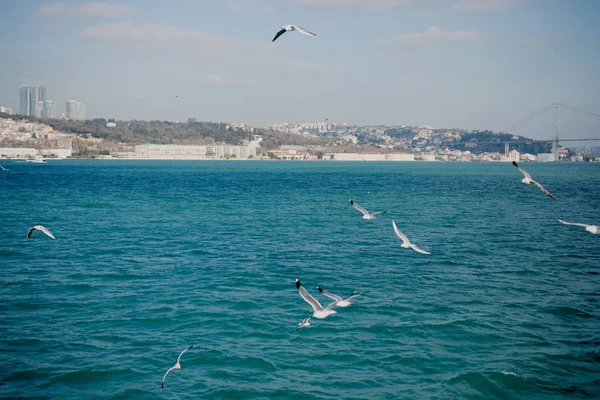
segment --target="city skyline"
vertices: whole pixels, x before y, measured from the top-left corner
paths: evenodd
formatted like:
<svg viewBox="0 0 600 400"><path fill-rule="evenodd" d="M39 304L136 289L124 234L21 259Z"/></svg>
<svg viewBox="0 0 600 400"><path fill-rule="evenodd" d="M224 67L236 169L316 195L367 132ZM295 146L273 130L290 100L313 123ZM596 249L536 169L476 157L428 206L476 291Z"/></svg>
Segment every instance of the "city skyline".
<svg viewBox="0 0 600 400"><path fill-rule="evenodd" d="M254 0L222 2L176 0L170 7L158 1L90 2L78 1L67 3L38 0L7 5L0 19L0 30L6 34L27 21L36 21L31 30L16 38L12 53L0 60L4 78L0 81L0 104L17 110L15 87L29 77L36 77L52 90L54 100L84 99L94 111L86 117L156 120L184 120L193 115L200 121L240 121L257 126L289 121L318 121L327 118L356 125L428 125L451 128L503 130L549 103L558 102L595 113L600 111L597 70L600 66L600 29L593 18L600 12L600 4L594 1L538 0L507 1L493 0L431 0L419 2L400 0ZM598 118L570 114L561 114L562 137L598 136ZM548 139L552 133L552 118L541 116L513 133ZM315 38L287 34L271 44L272 37L282 24L296 23L318 34Z"/></svg>

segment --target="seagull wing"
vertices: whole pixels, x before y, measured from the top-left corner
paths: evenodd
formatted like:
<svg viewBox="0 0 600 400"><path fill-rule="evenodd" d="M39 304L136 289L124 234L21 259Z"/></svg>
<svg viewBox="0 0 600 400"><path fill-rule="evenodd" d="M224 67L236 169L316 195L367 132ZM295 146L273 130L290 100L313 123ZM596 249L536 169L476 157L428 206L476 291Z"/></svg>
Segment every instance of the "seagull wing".
<svg viewBox="0 0 600 400"><path fill-rule="evenodd" d="M432 253L423 250L414 244L411 244L410 247L414 250L420 253L425 254L430 254Z"/></svg>
<svg viewBox="0 0 600 400"><path fill-rule="evenodd" d="M389 210L379 212L375 212L369 214L373 216L386 213L391 211L391 209Z"/></svg>
<svg viewBox="0 0 600 400"><path fill-rule="evenodd" d="M177 368L174 366L168 369L163 377L161 384L161 391L162 391L164 387L164 383L165 379L170 372Z"/></svg>
<svg viewBox="0 0 600 400"><path fill-rule="evenodd" d="M41 226L41 231L53 239L56 239L50 231L45 227Z"/></svg>
<svg viewBox="0 0 600 400"><path fill-rule="evenodd" d="M590 225L579 223L575 223L569 222L559 219L558 220L558 221L564 224L569 225L585 227L588 227L592 225Z"/></svg>
<svg viewBox="0 0 600 400"><path fill-rule="evenodd" d="M300 295L305 301L311 305L314 311L322 311L323 309L322 305L315 298L309 294L305 288L301 285L299 281L296 282L298 291Z"/></svg>
<svg viewBox="0 0 600 400"><path fill-rule="evenodd" d="M27 235L28 240L32 234L33 231L37 229L34 227L30 228L29 228Z"/></svg>
<svg viewBox="0 0 600 400"><path fill-rule="evenodd" d="M293 28L299 32L306 35L311 36L316 36L315 34L299 26L295 25L293 25Z"/></svg>
<svg viewBox="0 0 600 400"><path fill-rule="evenodd" d="M193 348L193 345L190 346L186 348L186 349L182 351L178 357L177 362L178 364L180 361L180 359L183 354L190 349Z"/></svg>
<svg viewBox="0 0 600 400"><path fill-rule="evenodd" d="M280 29L282 30L278 31L276 35L272 41L273 43L277 38L287 31L284 29Z"/></svg>
<svg viewBox="0 0 600 400"><path fill-rule="evenodd" d="M396 221L392 221L394 230L398 237L405 243L410 245L411 244L407 236L402 233L395 222Z"/></svg>
<svg viewBox="0 0 600 400"><path fill-rule="evenodd" d="M549 197L554 200L556 200L540 183L534 180L532 180L535 185L544 193Z"/></svg>
<svg viewBox="0 0 600 400"><path fill-rule="evenodd" d="M514 161L511 163L528 178L532 180L533 180L530 174L526 171L520 167L519 168L518 164Z"/></svg>
<svg viewBox="0 0 600 400"><path fill-rule="evenodd" d="M368 211L357 204L351 199L350 198L350 202L353 207L357 210L361 212L361 213L365 215L369 215Z"/></svg>
<svg viewBox="0 0 600 400"><path fill-rule="evenodd" d="M325 290L320 287L317 287L320 292L324 295L338 302L344 300L339 296L335 295Z"/></svg>

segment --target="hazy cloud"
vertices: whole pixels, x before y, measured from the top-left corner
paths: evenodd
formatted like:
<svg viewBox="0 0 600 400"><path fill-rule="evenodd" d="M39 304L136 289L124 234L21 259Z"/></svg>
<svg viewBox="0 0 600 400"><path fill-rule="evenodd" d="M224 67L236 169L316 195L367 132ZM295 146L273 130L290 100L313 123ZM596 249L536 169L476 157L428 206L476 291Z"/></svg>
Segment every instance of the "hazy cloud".
<svg viewBox="0 0 600 400"><path fill-rule="evenodd" d="M137 25L130 22L121 22L87 27L78 33L78 37L86 40L105 41L142 49L149 49L167 51L185 50L200 55L222 56L228 52L240 48L234 41L228 38L195 29L184 29L160 24Z"/></svg>
<svg viewBox="0 0 600 400"><path fill-rule="evenodd" d="M451 5L451 9L466 11L495 11L504 10L522 4L522 1L510 0L465 0L459 1Z"/></svg>
<svg viewBox="0 0 600 400"><path fill-rule="evenodd" d="M103 18L118 18L130 15L136 12L136 10L123 6L105 3L95 2L86 3L79 5L75 5L60 2L42 6L38 9L38 13L43 16L51 17L72 16L79 16Z"/></svg>
<svg viewBox="0 0 600 400"><path fill-rule="evenodd" d="M427 31L423 32L408 33L396 35L382 44L389 45L397 45L409 47L421 47L430 46L444 42L467 43L474 43L479 41L479 36L476 32L463 30L443 31L438 26L430 26Z"/></svg>
<svg viewBox="0 0 600 400"><path fill-rule="evenodd" d="M225 86L229 86L244 85L248 83L244 81L236 78L229 77L225 77L214 74L209 74L204 76L197 80L198 83L205 84Z"/></svg>
<svg viewBox="0 0 600 400"><path fill-rule="evenodd" d="M243 12L244 10L240 5L233 3L230 2L227 4L229 8L237 12Z"/></svg>

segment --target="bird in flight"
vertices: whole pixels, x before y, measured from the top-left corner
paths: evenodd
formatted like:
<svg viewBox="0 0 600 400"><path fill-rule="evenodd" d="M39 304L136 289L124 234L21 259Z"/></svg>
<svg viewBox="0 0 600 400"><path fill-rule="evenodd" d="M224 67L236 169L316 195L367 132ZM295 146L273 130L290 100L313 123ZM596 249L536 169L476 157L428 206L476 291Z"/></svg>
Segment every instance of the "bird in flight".
<svg viewBox="0 0 600 400"><path fill-rule="evenodd" d="M534 180L533 179L530 174L520 167L519 166L514 160L512 164L520 171L524 174L524 177L522 181L523 183L528 184L536 185L539 189L549 197L554 200L556 200L540 183Z"/></svg>
<svg viewBox="0 0 600 400"><path fill-rule="evenodd" d="M346 307L352 304L350 300L355 297L360 296L360 294L355 291L351 295L346 298L345 299L341 297L331 293L325 290L319 286L317 286L317 289L324 295L334 300L335 300L335 305L339 307Z"/></svg>
<svg viewBox="0 0 600 400"><path fill-rule="evenodd" d="M337 313L334 309L333 311L332 308L336 303L332 303L324 308L322 306L313 296L309 294L305 288L301 285L300 280L296 277L296 286L300 295L314 310L313 317L321 319L325 318L330 315Z"/></svg>
<svg viewBox="0 0 600 400"><path fill-rule="evenodd" d="M50 231L45 227L41 225L35 225L28 230L27 236L28 240L31 236L33 232L33 231L38 230L42 231L44 233L48 236L53 239L56 239Z"/></svg>
<svg viewBox="0 0 600 400"><path fill-rule="evenodd" d="M295 25L283 25L280 31L278 31L276 35L272 41L273 43L280 36L287 31L297 31L303 34L310 36L316 36L314 33L310 32L303 28L299 26Z"/></svg>
<svg viewBox="0 0 600 400"><path fill-rule="evenodd" d="M414 244L412 244L405 234L402 233L395 222L396 221L392 221L393 223L393 227L396 234L403 242L400 247L407 248L411 248L416 251L423 254L432 254L428 252L423 250Z"/></svg>
<svg viewBox="0 0 600 400"><path fill-rule="evenodd" d="M350 203L356 210L360 211L363 215L362 219L366 219L369 220L375 218L375 216L381 214L389 212L390 210L383 211L370 213L365 209L357 204L351 199L350 198Z"/></svg>
<svg viewBox="0 0 600 400"><path fill-rule="evenodd" d="M188 347L179 354L176 364L172 367L168 369L163 377L161 385L161 391L162 391L164 387L164 383L165 379L170 372L175 369L181 369L180 360L181 356L188 350L194 347L192 345Z"/></svg>
<svg viewBox="0 0 600 400"><path fill-rule="evenodd" d="M600 226L595 225L591 225L580 223L574 223L565 221L561 219L558 221L566 225L570 225L584 227L586 231L587 231L593 234L600 234Z"/></svg>

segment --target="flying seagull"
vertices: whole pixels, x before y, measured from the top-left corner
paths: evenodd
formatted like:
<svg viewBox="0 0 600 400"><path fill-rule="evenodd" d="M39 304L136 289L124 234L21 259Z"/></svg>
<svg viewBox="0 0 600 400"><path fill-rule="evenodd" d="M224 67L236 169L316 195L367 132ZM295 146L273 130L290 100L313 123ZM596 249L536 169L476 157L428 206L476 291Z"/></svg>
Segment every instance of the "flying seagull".
<svg viewBox="0 0 600 400"><path fill-rule="evenodd" d="M356 210L360 211L363 215L362 219L366 219L369 220L375 218L376 215L386 213L392 210L385 210L387 211L369 213L367 210L357 204L351 199L350 198L350 203Z"/></svg>
<svg viewBox="0 0 600 400"><path fill-rule="evenodd" d="M525 177L522 181L523 183L536 185L539 189L549 197L554 200L556 200L541 184L534 180L532 178L530 174L520 167L518 165L514 160L512 163L517 169L523 173Z"/></svg>
<svg viewBox="0 0 600 400"><path fill-rule="evenodd" d="M332 303L325 308L323 308L321 304L314 297L309 294L305 288L301 285L300 280L296 277L296 286L300 295L307 303L311 305L314 311L313 317L321 319L325 318L330 315L337 313L336 311L331 309L335 303Z"/></svg>
<svg viewBox="0 0 600 400"><path fill-rule="evenodd" d="M300 323L298 323L298 327L296 328L296 332L297 331L302 328L306 326L310 326L311 325L309 321L311 318L312 317L307 317Z"/></svg>
<svg viewBox="0 0 600 400"><path fill-rule="evenodd" d="M317 289L324 295L334 300L335 300L335 305L339 307L346 307L350 305L351 305L350 299L361 295L355 291L348 297L344 299L325 290L318 286L317 285Z"/></svg>
<svg viewBox="0 0 600 400"><path fill-rule="evenodd" d="M394 220L393 221L393 227L395 232L400 239L402 239L403 243L402 242L401 247L406 248L411 248L416 251L423 254L432 254L430 253L425 251L420 248L414 244L413 245L407 237L407 236L402 233L398 227Z"/></svg>
<svg viewBox="0 0 600 400"><path fill-rule="evenodd" d="M575 223L569 222L559 219L558 218L559 222L560 222L567 225L571 225L585 227L585 230L593 234L600 234L600 226L595 225L591 225L579 223Z"/></svg>
<svg viewBox="0 0 600 400"><path fill-rule="evenodd" d="M193 345L192 345L188 347L179 354L176 364L172 367L168 369L162 379L161 387L161 391L162 391L164 387L164 383L165 379L169 373L170 372L175 369L181 369L180 360L181 356L188 350L194 347Z"/></svg>
<svg viewBox="0 0 600 400"><path fill-rule="evenodd" d="M4 170L2 171L7 171L7 169L0 165L0 169Z"/></svg>
<svg viewBox="0 0 600 400"><path fill-rule="evenodd" d="M34 230L39 230L46 234L48 236L53 239L56 239L50 231L45 227L41 225L35 225L28 230L27 236L28 240L32 234Z"/></svg>
<svg viewBox="0 0 600 400"><path fill-rule="evenodd" d="M287 31L297 31L303 34L311 36L316 36L314 33L310 32L299 26L295 25L283 25L280 31L278 31L276 35L272 41L273 42L280 36Z"/></svg>

